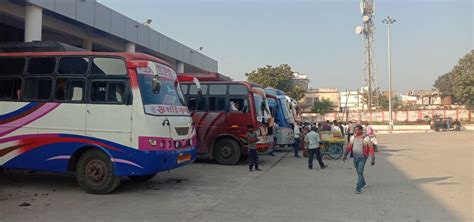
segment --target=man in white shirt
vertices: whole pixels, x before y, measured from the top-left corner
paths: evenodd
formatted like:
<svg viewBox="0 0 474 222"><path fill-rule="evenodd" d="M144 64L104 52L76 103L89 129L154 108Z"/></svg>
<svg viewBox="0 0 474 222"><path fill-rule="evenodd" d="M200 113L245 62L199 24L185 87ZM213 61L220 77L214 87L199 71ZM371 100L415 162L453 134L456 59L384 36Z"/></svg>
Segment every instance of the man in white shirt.
<svg viewBox="0 0 474 222"><path fill-rule="evenodd" d="M321 168L322 169L326 168L328 166L323 163L321 156L320 148L320 144L319 143L321 142L320 135L316 132L316 128L312 127L310 132L306 135L305 140L305 141L308 145L308 156L309 154L308 163L308 167L310 170L313 169L313 159L315 154Z"/></svg>
<svg viewBox="0 0 474 222"><path fill-rule="evenodd" d="M300 158L299 154L300 146L300 130L299 126L297 122L295 122L294 127L294 141L293 145L294 151L294 155L296 158Z"/></svg>

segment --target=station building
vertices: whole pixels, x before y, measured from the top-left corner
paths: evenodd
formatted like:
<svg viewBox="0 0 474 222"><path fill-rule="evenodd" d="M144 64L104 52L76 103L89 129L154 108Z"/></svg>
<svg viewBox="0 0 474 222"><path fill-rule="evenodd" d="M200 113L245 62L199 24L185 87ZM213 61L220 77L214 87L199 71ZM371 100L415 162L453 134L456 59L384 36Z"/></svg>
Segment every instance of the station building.
<svg viewBox="0 0 474 222"><path fill-rule="evenodd" d="M0 42L13 42L56 41L93 51L109 51L114 52L121 51L146 53L165 60L180 73L193 73L218 72L218 62L196 50L181 43L165 35L110 8L93 0L0 0Z"/></svg>

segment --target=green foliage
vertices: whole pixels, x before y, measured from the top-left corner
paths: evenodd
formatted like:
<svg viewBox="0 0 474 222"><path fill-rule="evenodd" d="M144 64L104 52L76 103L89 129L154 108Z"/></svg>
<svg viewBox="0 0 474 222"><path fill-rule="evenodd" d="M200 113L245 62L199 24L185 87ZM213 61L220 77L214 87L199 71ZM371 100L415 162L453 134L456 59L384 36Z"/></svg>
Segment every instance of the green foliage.
<svg viewBox="0 0 474 222"><path fill-rule="evenodd" d="M446 74L439 76L437 80L435 82L433 86L438 89L443 97L448 96L452 96L452 86L450 78L450 73L446 73Z"/></svg>
<svg viewBox="0 0 474 222"><path fill-rule="evenodd" d="M460 60L450 73L450 77L452 88L453 95L457 101L463 104L470 105L474 105L474 50L471 50L471 52L467 54L462 58Z"/></svg>
<svg viewBox="0 0 474 222"><path fill-rule="evenodd" d="M288 92L287 93L288 96L298 101L304 97L305 93L305 91L297 86L295 87L294 87Z"/></svg>
<svg viewBox="0 0 474 222"><path fill-rule="evenodd" d="M466 54L464 57L459 60L458 64L454 66L452 70L448 73L441 76L436 80L434 86L439 89L442 95L451 95L454 102L456 102L470 106L474 106L474 50L471 50L471 52Z"/></svg>
<svg viewBox="0 0 474 222"><path fill-rule="evenodd" d="M331 100L327 99L328 98L324 98L320 101L318 101L314 103L312 110L312 112L315 112L320 114L323 115L332 111L332 104Z"/></svg>
<svg viewBox="0 0 474 222"><path fill-rule="evenodd" d="M293 72L288 64L283 64L278 66L274 67L270 65L263 67L258 68L249 73L245 74L248 81L253 82L260 84L264 87L271 87L282 90L289 94L292 88L292 81L294 70Z"/></svg>
<svg viewBox="0 0 474 222"><path fill-rule="evenodd" d="M388 97L387 97L382 94L380 94L378 98L378 107L382 108L384 110L388 110L389 108L389 102Z"/></svg>

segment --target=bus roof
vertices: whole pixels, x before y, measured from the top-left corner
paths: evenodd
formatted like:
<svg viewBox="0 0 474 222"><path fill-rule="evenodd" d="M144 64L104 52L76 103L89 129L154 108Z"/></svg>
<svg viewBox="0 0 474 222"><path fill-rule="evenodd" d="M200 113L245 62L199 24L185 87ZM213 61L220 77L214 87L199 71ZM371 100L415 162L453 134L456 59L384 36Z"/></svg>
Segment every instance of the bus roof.
<svg viewBox="0 0 474 222"><path fill-rule="evenodd" d="M12 47L22 48L22 44L18 43L0 43L0 56L16 57L35 56L115 56L124 58L126 60L145 60L152 61L164 64L170 66L168 62L153 56L147 54L141 53L114 52L93 52L85 50L74 50L76 47L60 43L57 45L46 44L46 48L42 51L38 50L42 47L32 47L30 51L26 51L18 52L22 50L8 50L8 46L9 47L16 44L17 45ZM28 50L28 45L25 45L24 50ZM57 49L57 51L51 51L51 49ZM72 51L66 51L70 49ZM47 47L52 46L49 48ZM8 51L10 52L4 52Z"/></svg>
<svg viewBox="0 0 474 222"><path fill-rule="evenodd" d="M231 81L233 80L229 77L219 73L182 73L181 75L191 76L196 78L200 81Z"/></svg>
<svg viewBox="0 0 474 222"><path fill-rule="evenodd" d="M279 96L283 96L287 94L284 91L270 87L266 87L268 88L265 88L266 93L275 95Z"/></svg>

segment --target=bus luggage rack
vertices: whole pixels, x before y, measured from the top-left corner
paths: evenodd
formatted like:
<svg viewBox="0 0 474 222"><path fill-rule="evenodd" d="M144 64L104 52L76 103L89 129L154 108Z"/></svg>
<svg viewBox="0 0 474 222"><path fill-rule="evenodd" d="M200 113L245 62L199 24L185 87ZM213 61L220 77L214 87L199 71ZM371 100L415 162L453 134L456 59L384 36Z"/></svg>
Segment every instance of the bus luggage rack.
<svg viewBox="0 0 474 222"><path fill-rule="evenodd" d="M37 41L35 42L8 42L0 43L0 52L62 52L81 51L83 52L87 50L66 44L60 42L50 41Z"/></svg>

